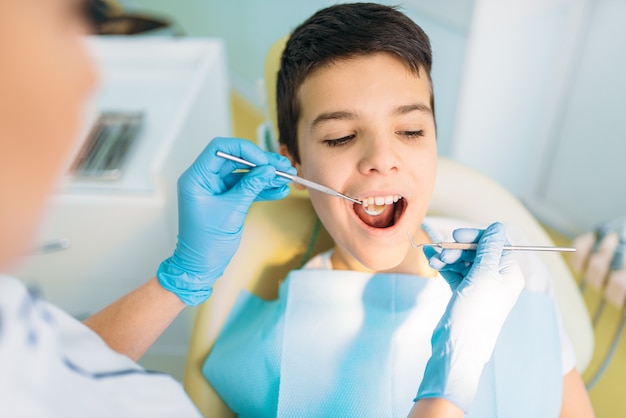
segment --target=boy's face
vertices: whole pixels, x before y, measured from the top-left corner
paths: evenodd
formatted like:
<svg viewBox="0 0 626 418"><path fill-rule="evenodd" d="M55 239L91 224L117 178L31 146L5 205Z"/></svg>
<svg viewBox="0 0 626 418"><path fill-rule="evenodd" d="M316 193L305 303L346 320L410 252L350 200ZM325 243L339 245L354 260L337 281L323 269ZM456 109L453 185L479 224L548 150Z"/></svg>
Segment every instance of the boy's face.
<svg viewBox="0 0 626 418"><path fill-rule="evenodd" d="M344 194L362 200L386 201L384 205L370 204L367 209L372 213L383 212L377 216L367 215L364 206L310 190L311 201L319 217L335 241L337 247L332 257L334 268L371 271L390 271L418 274L426 274L423 253L410 247L408 232L418 241L426 239L420 226L429 204L434 184L437 160L435 123L431 106L431 86L427 77L414 74L400 59L384 52L340 61L316 70L301 85L298 96L301 106L301 114L298 124L298 142L301 163L296 165L301 176L330 187Z"/></svg>

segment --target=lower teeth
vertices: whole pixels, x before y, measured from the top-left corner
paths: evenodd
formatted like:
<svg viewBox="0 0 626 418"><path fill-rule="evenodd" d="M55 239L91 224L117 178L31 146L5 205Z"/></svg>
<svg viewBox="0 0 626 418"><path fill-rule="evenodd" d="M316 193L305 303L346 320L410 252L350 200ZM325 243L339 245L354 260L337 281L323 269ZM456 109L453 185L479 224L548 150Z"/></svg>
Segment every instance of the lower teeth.
<svg viewBox="0 0 626 418"><path fill-rule="evenodd" d="M386 205L379 205L381 206L376 205L372 205L372 206L363 207L364 212L369 215L372 216L377 216L383 213L385 206Z"/></svg>

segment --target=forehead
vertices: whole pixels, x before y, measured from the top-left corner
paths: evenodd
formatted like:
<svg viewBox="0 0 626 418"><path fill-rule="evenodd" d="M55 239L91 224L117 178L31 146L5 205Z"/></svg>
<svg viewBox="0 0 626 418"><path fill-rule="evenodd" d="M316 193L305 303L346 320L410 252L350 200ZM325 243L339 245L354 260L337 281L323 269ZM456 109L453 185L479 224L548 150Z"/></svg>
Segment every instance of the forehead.
<svg viewBox="0 0 626 418"><path fill-rule="evenodd" d="M414 72L403 60L389 53L377 53L368 55L359 56L338 60L318 68L311 72L301 85L298 91L298 99L301 111L300 116L301 121L312 113L328 111L337 108L352 110L362 108L366 110L380 109L386 105L398 106L419 102L431 108L432 104L432 88L430 79L426 71L422 70L418 73Z"/></svg>

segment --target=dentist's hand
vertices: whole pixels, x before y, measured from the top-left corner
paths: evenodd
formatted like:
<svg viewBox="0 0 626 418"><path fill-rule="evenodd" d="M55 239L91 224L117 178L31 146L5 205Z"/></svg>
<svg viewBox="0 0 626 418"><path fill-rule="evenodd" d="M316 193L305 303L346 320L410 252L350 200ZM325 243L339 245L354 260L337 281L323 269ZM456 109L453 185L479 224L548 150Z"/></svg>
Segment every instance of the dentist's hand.
<svg viewBox="0 0 626 418"><path fill-rule="evenodd" d="M285 157L263 151L247 140L228 138L215 138L205 149L191 166L178 178L178 212L179 222L178 241L173 255L161 263L156 276L164 288L174 293L188 305L194 306L204 301L211 295L214 282L221 276L239 246L244 220L252 203L259 200L274 200L283 198L289 194L288 180L275 175L277 169L294 175L296 171ZM233 173L234 169L249 168L215 155L218 150L258 164L247 173Z"/></svg>
<svg viewBox="0 0 626 418"><path fill-rule="evenodd" d="M507 244L504 226L495 222L485 230L471 229L458 229L452 234L457 242L479 242L476 251L445 250L437 251L430 247L425 247L424 251L432 268L438 269L451 287L452 295L446 311L434 331L431 342L432 355L428 362L416 399L427 398L446 398L466 412L473 401L484 365L489 361L502 326L524 287L524 279L512 251L503 251L502 247Z"/></svg>

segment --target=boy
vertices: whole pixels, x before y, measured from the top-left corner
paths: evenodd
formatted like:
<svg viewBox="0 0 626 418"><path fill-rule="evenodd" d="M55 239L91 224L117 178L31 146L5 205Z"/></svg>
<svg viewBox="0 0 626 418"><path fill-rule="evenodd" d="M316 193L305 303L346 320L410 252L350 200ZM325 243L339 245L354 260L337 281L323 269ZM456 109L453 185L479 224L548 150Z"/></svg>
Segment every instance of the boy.
<svg viewBox="0 0 626 418"><path fill-rule="evenodd" d="M375 4L342 4L319 11L293 32L283 53L277 87L278 128L282 154L288 156L301 176L363 201L358 205L311 191L311 203L336 245L334 249L311 260L304 270L290 274L282 286L278 300L265 304L245 296L236 306L203 370L214 387L235 412L242 415L274 415L429 416L440 412L441 416L505 416L509 413L572 416L592 416L586 392L569 356L561 367L559 325L549 299L523 295L516 305L524 280L512 253L503 252L504 228L496 223L484 231L466 229L455 232L456 241L479 242L478 252L425 251L431 261L408 245L407 233L418 243L431 242L454 223L431 220L431 229L423 224L434 185L437 156L429 40L422 30L394 8ZM518 385L512 363L519 362L530 328L544 337L542 350L532 353ZM532 321L531 306L551 317L553 321ZM452 289L442 287L436 270L440 270ZM501 328L506 336L496 344Z"/></svg>

